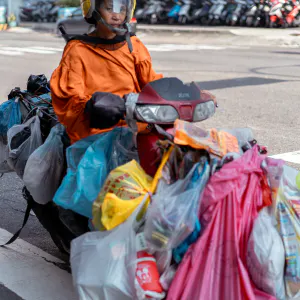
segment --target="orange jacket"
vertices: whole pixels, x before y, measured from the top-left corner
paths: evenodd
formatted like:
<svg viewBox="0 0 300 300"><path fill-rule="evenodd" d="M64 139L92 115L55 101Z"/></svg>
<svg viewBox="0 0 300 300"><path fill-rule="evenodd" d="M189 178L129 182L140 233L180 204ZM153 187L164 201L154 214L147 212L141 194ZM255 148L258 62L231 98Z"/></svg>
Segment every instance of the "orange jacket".
<svg viewBox="0 0 300 300"><path fill-rule="evenodd" d="M146 84L152 81L162 78L162 74L156 74L153 69L150 55L146 47L136 36L131 37L134 52L130 53L127 43L121 43L113 50L109 50L97 45L88 44L77 40L71 41L66 45L61 62L52 75L50 83L53 105L56 114L60 122L65 126L72 143L91 135L111 130L113 128L105 130L93 129L89 127L89 120L84 111L86 102L90 99L94 92L108 92L113 93L122 97L126 94L133 92L138 94ZM120 121L117 126L122 126L126 125L124 121Z"/></svg>

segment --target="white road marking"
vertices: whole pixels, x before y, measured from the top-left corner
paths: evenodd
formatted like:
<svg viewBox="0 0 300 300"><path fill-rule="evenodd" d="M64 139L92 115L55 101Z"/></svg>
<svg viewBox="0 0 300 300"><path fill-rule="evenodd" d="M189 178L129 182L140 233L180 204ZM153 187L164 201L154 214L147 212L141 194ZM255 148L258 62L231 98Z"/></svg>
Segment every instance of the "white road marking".
<svg viewBox="0 0 300 300"><path fill-rule="evenodd" d="M11 290L25 300L78 300L72 284L72 276L67 272L54 265L54 263L63 263L62 261L21 239L19 239L11 245L4 248L0 248L0 282L6 287ZM0 244L7 242L12 235L8 232L0 228Z"/></svg>
<svg viewBox="0 0 300 300"><path fill-rule="evenodd" d="M30 48L32 49L36 49L45 50L56 51L61 52L65 49L64 48L52 47L36 46L32 47Z"/></svg>
<svg viewBox="0 0 300 300"><path fill-rule="evenodd" d="M296 152L291 152L279 154L271 156L270 157L277 159L281 159L287 162L293 163L296 164L300 164L300 151L294 151Z"/></svg>
<svg viewBox="0 0 300 300"><path fill-rule="evenodd" d="M24 55L24 52L19 51L15 51L1 50L1 47L0 49L0 55L13 56L19 56Z"/></svg>
<svg viewBox="0 0 300 300"><path fill-rule="evenodd" d="M57 52L50 50L46 50L36 49L32 47L25 48L9 47L2 47L0 50L2 49L6 51L18 51L31 53L42 54L54 54Z"/></svg>
<svg viewBox="0 0 300 300"><path fill-rule="evenodd" d="M172 44L160 44L158 45L150 44L146 46L149 51L163 52L178 51L188 51L207 50L223 50L227 48L222 46L204 45L200 45L192 44L188 45Z"/></svg>

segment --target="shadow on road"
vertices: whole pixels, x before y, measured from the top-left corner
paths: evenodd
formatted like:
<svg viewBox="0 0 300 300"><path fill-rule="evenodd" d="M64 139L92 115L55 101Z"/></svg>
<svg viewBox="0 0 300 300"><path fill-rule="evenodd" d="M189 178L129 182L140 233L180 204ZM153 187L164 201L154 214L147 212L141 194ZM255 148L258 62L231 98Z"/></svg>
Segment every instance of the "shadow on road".
<svg viewBox="0 0 300 300"><path fill-rule="evenodd" d="M275 79L256 77L244 77L242 78L237 78L221 80L209 81L199 82L200 88L203 89L209 90L220 89L237 87L248 86L255 86L259 85L272 84L276 83L285 82L286 80Z"/></svg>

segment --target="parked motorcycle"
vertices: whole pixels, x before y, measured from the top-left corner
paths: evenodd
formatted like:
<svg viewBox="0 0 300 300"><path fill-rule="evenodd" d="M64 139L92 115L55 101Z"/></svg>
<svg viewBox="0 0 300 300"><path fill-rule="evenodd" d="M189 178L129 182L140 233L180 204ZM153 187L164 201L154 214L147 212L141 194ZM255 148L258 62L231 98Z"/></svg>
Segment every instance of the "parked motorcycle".
<svg viewBox="0 0 300 300"><path fill-rule="evenodd" d="M168 2L160 0L150 0L148 8L144 13L144 19L145 19L147 23L153 24L162 23L166 22L168 19L168 13L171 8L172 7L168 7Z"/></svg>
<svg viewBox="0 0 300 300"><path fill-rule="evenodd" d="M230 17L235 9L236 9L237 5L235 1L233 0L229 0L223 10L221 14L220 21L221 24L225 24L228 17L229 19Z"/></svg>
<svg viewBox="0 0 300 300"><path fill-rule="evenodd" d="M241 17L239 23L240 26L248 26L248 27L252 26L253 22L254 19L257 12L259 3L258 0L253 0L255 1L248 2L247 7L245 12Z"/></svg>
<svg viewBox="0 0 300 300"><path fill-rule="evenodd" d="M293 6L291 11L290 11L286 17L286 21L288 25L288 26L295 27L300 25L300 3L297 1L296 1L292 3Z"/></svg>
<svg viewBox="0 0 300 300"><path fill-rule="evenodd" d="M208 23L209 17L209 13L213 5L213 2L210 0L205 0L202 4L202 6L194 11L193 18L193 22L195 23L199 23L205 25L209 24Z"/></svg>
<svg viewBox="0 0 300 300"><path fill-rule="evenodd" d="M44 13L45 19L49 22L56 22L58 17L59 6L57 5L56 0L52 1L50 1L46 3L45 2L44 9Z"/></svg>
<svg viewBox="0 0 300 300"><path fill-rule="evenodd" d="M268 0L264 0L266 1L261 1L258 6L258 8L256 12L256 14L253 20L253 26L256 27L262 26L263 27L269 27L270 18L269 14L272 6L270 1Z"/></svg>
<svg viewBox="0 0 300 300"><path fill-rule="evenodd" d="M208 24L213 25L220 25L221 23L221 16L227 4L227 1L223 0L216 0L209 12L208 23Z"/></svg>
<svg viewBox="0 0 300 300"><path fill-rule="evenodd" d="M170 10L167 16L168 18L168 24L172 25L173 24L178 22L179 14L180 11L183 4L183 2L178 0L175 0L174 3L175 3L173 7Z"/></svg>
<svg viewBox="0 0 300 300"><path fill-rule="evenodd" d="M272 3L272 6L269 13L270 19L269 27L272 28L281 26L285 27L284 8L284 4L287 2L284 0L277 0Z"/></svg>
<svg viewBox="0 0 300 300"><path fill-rule="evenodd" d="M33 16L33 12L36 8L36 6L30 3L27 3L27 5L19 7L20 9L19 15L20 21L25 22L30 22L34 21Z"/></svg>
<svg viewBox="0 0 300 300"><path fill-rule="evenodd" d="M228 25L235 26L239 21L242 16L245 12L247 7L247 2L242 0L237 0L236 2L236 6L234 10L227 16L226 20L226 24Z"/></svg>
<svg viewBox="0 0 300 300"><path fill-rule="evenodd" d="M193 0L183 0L183 4L180 10L178 19L178 23L183 25L188 23L192 22L193 18L193 11L196 7L196 2Z"/></svg>

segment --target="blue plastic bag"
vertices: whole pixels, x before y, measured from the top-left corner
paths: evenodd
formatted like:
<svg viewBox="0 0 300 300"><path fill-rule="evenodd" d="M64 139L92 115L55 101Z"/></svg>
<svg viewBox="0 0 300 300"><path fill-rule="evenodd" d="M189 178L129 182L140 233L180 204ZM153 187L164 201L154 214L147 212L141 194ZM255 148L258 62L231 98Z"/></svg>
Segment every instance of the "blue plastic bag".
<svg viewBox="0 0 300 300"><path fill-rule="evenodd" d="M198 237L200 236L201 226L199 219L197 217L194 230L177 248L173 249L173 257L176 263L178 264L180 263L191 244L192 244L197 241ZM197 185L201 190L199 198L201 202L201 200L202 194L209 178L210 166L209 168L208 162L206 162L203 167L202 172L194 172L192 179L188 188L195 188Z"/></svg>
<svg viewBox="0 0 300 300"><path fill-rule="evenodd" d="M20 101L13 99L7 101L0 105L0 173L4 173L13 172L12 168L8 164L9 151L7 144L7 133L10 128L17 124L21 124L21 118Z"/></svg>
<svg viewBox="0 0 300 300"><path fill-rule="evenodd" d="M129 128L115 128L114 130L106 133L91 136L79 141L67 149L67 157L68 171L53 199L56 204L62 207L73 211L89 218L92 218L92 205L100 191L108 175L113 169L134 159L138 160L137 152L128 150L133 147L133 135Z"/></svg>
<svg viewBox="0 0 300 300"><path fill-rule="evenodd" d="M20 102L14 98L7 101L0 105L0 136L6 137L8 129L17 124L21 124L21 117Z"/></svg>

